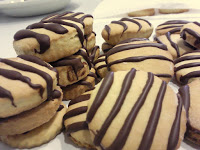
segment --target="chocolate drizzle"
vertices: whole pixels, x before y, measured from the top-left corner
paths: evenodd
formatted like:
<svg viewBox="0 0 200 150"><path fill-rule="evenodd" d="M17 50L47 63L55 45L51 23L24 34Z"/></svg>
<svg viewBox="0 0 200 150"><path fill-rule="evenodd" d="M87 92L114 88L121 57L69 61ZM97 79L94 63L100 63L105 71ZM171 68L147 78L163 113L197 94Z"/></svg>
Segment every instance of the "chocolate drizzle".
<svg viewBox="0 0 200 150"><path fill-rule="evenodd" d="M80 50L73 55L81 55L85 60L85 61L88 63L90 70L92 66L89 58L86 52L82 50Z"/></svg>
<svg viewBox="0 0 200 150"><path fill-rule="evenodd" d="M172 78L172 75L168 74L154 74L155 76L165 78Z"/></svg>
<svg viewBox="0 0 200 150"><path fill-rule="evenodd" d="M175 67L174 70L176 72L182 69L194 67L196 67L200 66L200 62L193 62L195 63L190 63L182 65L178 67Z"/></svg>
<svg viewBox="0 0 200 150"><path fill-rule="evenodd" d="M150 39L144 38L131 38L124 40L118 43L118 44L122 44L129 43L137 41L148 41Z"/></svg>
<svg viewBox="0 0 200 150"><path fill-rule="evenodd" d="M108 41L109 39L111 30L109 26L107 25L105 25L105 29L108 34Z"/></svg>
<svg viewBox="0 0 200 150"><path fill-rule="evenodd" d="M184 83L182 84L187 84L189 79L191 78L200 77L200 71L195 71L191 72L185 75L180 77L180 82Z"/></svg>
<svg viewBox="0 0 200 150"><path fill-rule="evenodd" d="M95 58L95 56L97 52L97 51L99 48L99 46L95 46L91 51L91 54L89 58L91 63L93 63Z"/></svg>
<svg viewBox="0 0 200 150"><path fill-rule="evenodd" d="M148 21L144 19L140 18L135 18L133 19L141 20L147 23L147 25L148 23L151 28L152 24Z"/></svg>
<svg viewBox="0 0 200 150"><path fill-rule="evenodd" d="M61 111L64 107L63 105L60 105L57 111L57 112Z"/></svg>
<svg viewBox="0 0 200 150"><path fill-rule="evenodd" d="M80 107L73 109L69 111L64 115L63 120L65 120L72 117L77 116L86 112L87 112L87 106L84 106Z"/></svg>
<svg viewBox="0 0 200 150"><path fill-rule="evenodd" d="M110 23L114 24L118 24L122 26L124 27L122 28L124 28L122 33L121 36L121 38L123 34L128 28L128 27L124 22L120 21L113 21Z"/></svg>
<svg viewBox="0 0 200 150"><path fill-rule="evenodd" d="M0 98L6 98L10 99L13 106L16 107L17 107L14 102L14 99L11 93L11 92L0 86Z"/></svg>
<svg viewBox="0 0 200 150"><path fill-rule="evenodd" d="M67 126L66 128L66 132L69 137L71 133L76 132L82 130L88 130L88 126L86 122L84 120L83 122L79 122L75 123L72 124Z"/></svg>
<svg viewBox="0 0 200 150"><path fill-rule="evenodd" d="M89 100L91 95L89 94L84 94L86 95L82 95L70 101L69 105L67 106L70 106L76 104L80 102Z"/></svg>
<svg viewBox="0 0 200 150"><path fill-rule="evenodd" d="M35 38L38 42L40 45L40 50L39 52L37 51L34 52L41 54L45 53L46 50L49 49L50 45L50 40L49 36L45 35L46 34L41 34L28 30L21 30L17 32L14 36L14 38L16 41L19 40L26 38Z"/></svg>
<svg viewBox="0 0 200 150"><path fill-rule="evenodd" d="M180 62L189 60L200 59L200 56L198 55L194 55L192 56L183 56L175 60L174 59L174 64L176 64Z"/></svg>
<svg viewBox="0 0 200 150"><path fill-rule="evenodd" d="M139 28L138 31L139 32L141 30L142 26L139 22L133 19L125 18L123 18L119 21L126 21L131 22L137 24Z"/></svg>
<svg viewBox="0 0 200 150"><path fill-rule="evenodd" d="M180 57L180 54L178 45L171 40L171 35L169 31L168 33L167 31L166 36L171 45L175 50L177 54L177 57Z"/></svg>

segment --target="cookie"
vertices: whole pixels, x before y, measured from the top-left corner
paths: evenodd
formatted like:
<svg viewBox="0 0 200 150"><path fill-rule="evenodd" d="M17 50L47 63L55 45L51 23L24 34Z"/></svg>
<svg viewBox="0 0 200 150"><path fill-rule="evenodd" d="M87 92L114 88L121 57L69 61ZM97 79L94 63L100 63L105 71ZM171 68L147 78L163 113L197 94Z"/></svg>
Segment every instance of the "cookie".
<svg viewBox="0 0 200 150"><path fill-rule="evenodd" d="M200 48L200 23L196 22L192 22L194 23L189 23L184 25L181 30L181 38L182 38L188 43L193 46L197 48Z"/></svg>
<svg viewBox="0 0 200 150"><path fill-rule="evenodd" d="M153 16L155 13L155 9L153 8L149 8L151 9L146 9L135 11L129 12L128 15L130 17L136 17L149 16Z"/></svg>
<svg viewBox="0 0 200 150"><path fill-rule="evenodd" d="M84 78L88 75L90 71L91 65L90 61L86 52L86 50L82 49L81 48L78 52L71 56L63 58L57 61L50 63L51 65L57 69L59 76L59 80L58 84L63 87L67 86L79 81L80 80Z"/></svg>
<svg viewBox="0 0 200 150"><path fill-rule="evenodd" d="M3 59L2 57L0 60L0 98L0 118L6 118L20 113L31 109L36 107L42 103L46 100L52 97L52 93L55 89L57 84L57 74L53 68L49 65L38 58L33 56L27 55L22 55L15 58Z"/></svg>
<svg viewBox="0 0 200 150"><path fill-rule="evenodd" d="M78 19L71 17L63 19L51 19L30 25L24 30L21 30L17 32L14 36L14 40L13 45L17 55L23 54L36 56L47 62L51 62L56 61L64 57L70 56L75 53L82 47L85 45L83 45L84 39L83 22Z"/></svg>
<svg viewBox="0 0 200 150"><path fill-rule="evenodd" d="M63 99L66 100L72 100L79 96L87 91L94 89L95 83L95 82L97 79L97 77L95 73L95 70L92 68L90 71L90 72L87 77L73 84L62 88L63 94Z"/></svg>
<svg viewBox="0 0 200 150"><path fill-rule="evenodd" d="M174 67L175 76L176 80L181 84L186 84L191 82L196 79L200 77L200 51L198 50L196 50L196 51L188 53L187 53L183 55L179 58L174 61L174 63L175 69Z"/></svg>
<svg viewBox="0 0 200 150"><path fill-rule="evenodd" d="M173 34L169 32L168 31L165 35L161 35L161 36L155 38L155 40L159 43L165 44L166 45L168 50L171 54L174 60L175 59L179 57L185 53L188 52L190 52L196 49L196 48L193 47L189 45L182 39L181 39L179 34Z"/></svg>
<svg viewBox="0 0 200 150"><path fill-rule="evenodd" d="M171 20L167 21L157 26L155 31L156 33L156 35L157 37L165 34L168 32L170 32L174 34L179 34L181 30L181 29L183 26L184 25L188 23L189 23L189 21L183 20Z"/></svg>
<svg viewBox="0 0 200 150"><path fill-rule="evenodd" d="M121 20L117 21L112 21L111 24L105 26L102 32L102 36L106 42L114 46L115 45L121 41L131 38L149 38L151 35L153 31L153 27L152 27L151 23L146 20L139 18L131 18L133 19L127 18L122 18Z"/></svg>
<svg viewBox="0 0 200 150"><path fill-rule="evenodd" d="M94 146L92 142L86 121L87 104L90 97L91 91L90 91L83 94L72 101L70 101L67 112L66 113L64 117L64 123L66 130L67 135L71 138L74 143L81 147L88 148L88 149L93 148L94 148Z"/></svg>
<svg viewBox="0 0 200 150"><path fill-rule="evenodd" d="M171 55L167 50L167 49L166 45L149 41L146 39L129 39L129 42L128 40L121 43L117 45L109 51L106 54L106 58L107 66L110 71L114 71L114 72L122 70L129 70L132 68L134 68L138 70L142 70L147 72L151 72L165 81L168 82L170 81L174 73L173 68L174 67L173 60Z"/></svg>
<svg viewBox="0 0 200 150"><path fill-rule="evenodd" d="M109 43L104 42L102 45L102 51L105 53L109 51L109 50L113 48L113 45L107 44Z"/></svg>
<svg viewBox="0 0 200 150"><path fill-rule="evenodd" d="M51 19L65 19L74 18L78 19L82 22L84 29L84 35L90 35L88 34L92 33L93 29L93 16L89 14L85 14L82 12L65 12L61 14L54 14L46 17L41 20L42 21L48 20Z"/></svg>
<svg viewBox="0 0 200 150"><path fill-rule="evenodd" d="M134 68L129 71L109 72L104 79L95 88L91 95L88 105L87 117L86 119L94 145L99 149L121 150L122 149L136 149L141 150L152 149L158 149L162 150L167 149L178 149L183 139L186 128L186 117L185 110L182 104L182 101L178 95L178 98L170 86L167 85L166 82L159 79L151 73L140 71L136 71Z"/></svg>
<svg viewBox="0 0 200 150"><path fill-rule="evenodd" d="M60 133L63 127L63 117L65 114L67 109L65 105L65 104L62 103L57 111L56 115L48 122L28 132L22 134L9 136L0 136L1 141L7 144L12 147L17 148L23 149L26 148L32 148L46 143L53 139L57 135Z"/></svg>
<svg viewBox="0 0 200 150"><path fill-rule="evenodd" d="M94 60L94 66L97 73L100 78L104 78L108 72L107 65L105 60L106 56L106 54L102 54L102 56L101 54L95 62Z"/></svg>
<svg viewBox="0 0 200 150"><path fill-rule="evenodd" d="M95 46L96 42L96 33L92 32L91 34L83 36L85 37L84 44L84 48L88 50L88 51L92 51L90 50Z"/></svg>
<svg viewBox="0 0 200 150"><path fill-rule="evenodd" d="M100 51L99 46L95 46L95 47L90 50L92 51L88 51L89 55L89 60L90 58L91 63L94 63L95 59L96 61L100 54Z"/></svg>
<svg viewBox="0 0 200 150"><path fill-rule="evenodd" d="M183 99L183 101L187 114L186 112L187 118L187 130L185 135L185 139L186 139L198 145L200 145L200 134L199 117L200 114L199 109L200 111L199 98L200 94L199 92L200 84L200 80L198 79L180 88L179 91Z"/></svg>
<svg viewBox="0 0 200 150"><path fill-rule="evenodd" d="M164 14L175 14L180 13L187 12L190 10L188 9L159 9L159 13Z"/></svg>
<svg viewBox="0 0 200 150"><path fill-rule="evenodd" d="M21 134L25 132L29 131L47 122L55 115L58 108L61 102L63 97L62 94L60 87L57 87L55 91L53 93L53 98L48 100L44 102L38 106L32 109L21 113L17 115L6 118L0 119L0 136L3 135L12 135Z"/></svg>

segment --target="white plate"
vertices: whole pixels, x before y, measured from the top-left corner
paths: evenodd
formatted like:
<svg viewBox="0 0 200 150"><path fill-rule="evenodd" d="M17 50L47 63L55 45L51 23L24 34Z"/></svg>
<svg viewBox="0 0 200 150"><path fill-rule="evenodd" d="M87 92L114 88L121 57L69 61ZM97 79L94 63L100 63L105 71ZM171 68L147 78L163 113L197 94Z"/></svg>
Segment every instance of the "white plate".
<svg viewBox="0 0 200 150"><path fill-rule="evenodd" d="M70 1L71 0L4 0L0 0L0 8L1 12L7 15L17 17L25 17L30 16L39 15L52 12L59 10L60 10L66 7Z"/></svg>

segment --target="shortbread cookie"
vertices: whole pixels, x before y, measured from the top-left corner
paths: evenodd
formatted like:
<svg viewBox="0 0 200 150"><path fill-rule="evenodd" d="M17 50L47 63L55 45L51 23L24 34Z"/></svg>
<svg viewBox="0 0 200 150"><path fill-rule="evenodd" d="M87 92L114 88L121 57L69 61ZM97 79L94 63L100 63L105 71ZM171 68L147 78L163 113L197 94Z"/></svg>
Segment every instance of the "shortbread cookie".
<svg viewBox="0 0 200 150"><path fill-rule="evenodd" d="M166 34L168 32L173 32L173 34L179 34L181 30L181 29L183 26L184 25L188 23L189 23L189 21L181 20L169 20L171 21L167 21L157 26L156 30L156 34L157 38L158 36Z"/></svg>
<svg viewBox="0 0 200 150"><path fill-rule="evenodd" d="M181 37L188 43L193 46L197 48L200 48L200 23L196 22L192 22L194 23L189 23L183 26L181 30Z"/></svg>
<svg viewBox="0 0 200 150"><path fill-rule="evenodd" d="M78 52L73 55L69 57L66 57L54 62L50 63L51 65L57 69L59 76L59 82L58 84L63 87L67 86L79 81L80 80L84 78L89 74L91 66L91 64L88 56L86 50L82 49L81 48Z"/></svg>
<svg viewBox="0 0 200 150"><path fill-rule="evenodd" d="M96 33L92 32L91 34L83 36L85 37L84 44L84 48L88 50L88 51L92 51L90 50L95 46L96 42Z"/></svg>
<svg viewBox="0 0 200 150"><path fill-rule="evenodd" d="M184 53L193 51L195 48L192 47L187 44L186 43L183 39L181 39L179 34L173 34L169 32L168 31L165 35L161 35L161 36L155 38L155 40L159 43L165 44L166 45L168 50L171 54L174 60L175 59L179 57L184 54Z"/></svg>
<svg viewBox="0 0 200 150"><path fill-rule="evenodd" d="M155 9L153 8L149 8L151 9L146 9L135 11L129 12L128 15L130 17L135 17L148 16L153 16L155 13Z"/></svg>
<svg viewBox="0 0 200 150"><path fill-rule="evenodd" d="M26 111L14 116L2 119L0 119L0 136L3 135L12 135L21 134L25 132L29 131L47 122L55 115L58 108L61 102L63 97L62 94L60 87L57 87L55 91L54 90L52 99L50 99L44 102L38 106L30 110Z"/></svg>
<svg viewBox="0 0 200 150"><path fill-rule="evenodd" d="M112 45L115 45L121 41L131 38L149 38L151 35L153 31L153 27L152 27L151 23L146 20L139 18L132 18L134 19L126 18L122 18L121 20L117 21L112 21L111 24L105 26L105 27L102 32L102 36L106 42Z"/></svg>
<svg viewBox="0 0 200 150"><path fill-rule="evenodd" d="M89 60L90 58L91 63L94 63L95 59L96 61L100 54L100 51L99 46L96 46L93 48L89 51L88 50L89 56Z"/></svg>
<svg viewBox="0 0 200 150"><path fill-rule="evenodd" d="M54 69L49 65L38 58L33 56L27 55L22 55L15 58L3 59L2 57L0 60L0 97L0 118L4 118L18 114L25 111L36 107L49 98L51 98L53 90L56 88L57 82L56 73Z"/></svg>
<svg viewBox="0 0 200 150"><path fill-rule="evenodd" d="M96 61L94 62L94 66L97 73L99 77L104 78L108 72L107 65L105 61L106 56L105 52L104 54L100 55Z"/></svg>
<svg viewBox="0 0 200 150"><path fill-rule="evenodd" d="M145 150L149 149L153 150L157 149L162 150L166 149L171 150L179 149L182 140L183 140L186 127L186 117L185 110L182 104L182 99L178 98L170 86L168 86L166 82L159 79L151 73L140 71L136 71L134 68L129 71L121 71L108 73L101 83L97 85L91 95L88 105L87 117L86 119L94 145L99 149L104 148L102 149L118 150L125 149L129 150L132 149Z"/></svg>
<svg viewBox="0 0 200 150"><path fill-rule="evenodd" d="M102 44L102 50L105 54L107 52L115 46L109 44L105 42Z"/></svg>
<svg viewBox="0 0 200 150"><path fill-rule="evenodd" d="M85 14L82 12L65 12L61 14L54 14L46 17L41 20L42 21L48 20L51 19L67 19L71 18L69 19L74 18L78 19L82 22L84 29L84 35L90 35L88 34L92 33L93 29L93 16L89 14Z"/></svg>
<svg viewBox="0 0 200 150"><path fill-rule="evenodd" d="M15 50L18 55L23 54L36 56L47 62L52 62L71 55L75 53L82 47L83 47L84 38L83 23L78 19L77 19L70 17L71 18L59 19L52 19L37 23L28 26L26 30L21 30L17 32L14 36L14 41L13 45Z"/></svg>
<svg viewBox="0 0 200 150"><path fill-rule="evenodd" d="M159 13L166 14L175 14L180 13L187 12L190 10L188 9L159 9Z"/></svg>
<svg viewBox="0 0 200 150"><path fill-rule="evenodd" d="M63 117L65 114L67 109L65 105L65 104L62 103L57 111L56 115L48 122L39 127L36 128L28 132L22 134L10 136L0 136L1 141L9 145L9 146L22 149L27 148L32 148L46 143L53 139L54 137L60 133L63 127Z"/></svg>
<svg viewBox="0 0 200 150"><path fill-rule="evenodd" d="M197 78L200 78L200 50L196 50L196 51L184 54L184 55L174 61L175 69L174 67L175 76L176 80L181 84L186 84L191 82Z"/></svg>
<svg viewBox="0 0 200 150"><path fill-rule="evenodd" d="M87 77L73 84L62 88L63 92L63 99L66 100L72 100L76 98L85 92L90 90L94 89L95 83L97 79L97 77L95 73L95 70L92 68L90 72L87 76Z"/></svg>
<svg viewBox="0 0 200 150"><path fill-rule="evenodd" d="M147 72L151 72L165 81L168 82L170 81L174 73L173 69L174 65L173 64L173 60L171 54L167 51L167 47L165 45L158 43L156 43L149 41L141 39L133 39L131 40L133 41L129 40L131 42L125 41L126 43L119 44L117 45L109 51L107 52L106 56L107 66L109 70L116 72L116 71L125 70L129 70L132 68L134 68L138 70L142 70Z"/></svg>
<svg viewBox="0 0 200 150"><path fill-rule="evenodd" d="M87 107L88 101L90 97L90 95L92 91L89 91L78 97L69 103L68 109L67 112L64 117L64 123L66 130L67 135L71 138L74 143L81 147L84 147L90 149L90 148L94 148L94 146L92 142L86 121L86 117Z"/></svg>
<svg viewBox="0 0 200 150"><path fill-rule="evenodd" d="M199 101L200 93L199 91L200 87L200 80L198 79L191 83L180 88L179 91L182 96L184 105L187 113L187 130L185 136L186 139L196 144L200 145L200 123L199 125L200 105Z"/></svg>

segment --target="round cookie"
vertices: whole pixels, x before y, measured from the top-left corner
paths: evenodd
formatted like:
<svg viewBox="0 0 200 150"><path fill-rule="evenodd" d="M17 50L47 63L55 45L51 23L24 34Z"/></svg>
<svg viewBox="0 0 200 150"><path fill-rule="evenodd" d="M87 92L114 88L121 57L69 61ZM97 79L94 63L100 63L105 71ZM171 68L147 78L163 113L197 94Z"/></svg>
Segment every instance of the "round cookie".
<svg viewBox="0 0 200 150"><path fill-rule="evenodd" d="M91 51L95 45L96 43L96 33L92 32L91 34L83 36L85 37L84 44L84 48L89 51Z"/></svg>
<svg viewBox="0 0 200 150"><path fill-rule="evenodd" d="M58 84L63 87L67 86L79 81L80 80L86 77L89 73L91 66L91 65L90 61L86 52L86 50L82 49L81 48L78 52L71 56L63 58L57 61L50 63L51 65L57 69L59 76L59 80Z"/></svg>
<svg viewBox="0 0 200 150"><path fill-rule="evenodd" d="M159 43L165 44L166 45L168 50L171 54L174 60L175 59L179 57L185 53L187 52L191 52L191 51L195 50L195 48L189 45L182 39L181 39L179 34L174 34L170 32L168 32L164 35L159 36L154 39L155 40Z"/></svg>
<svg viewBox="0 0 200 150"><path fill-rule="evenodd" d="M96 71L99 77L100 76L102 78L104 78L108 72L107 65L105 60L106 56L105 52L104 54L100 55L96 61L94 61L94 66Z"/></svg>
<svg viewBox="0 0 200 150"><path fill-rule="evenodd" d="M181 30L181 38L182 38L188 43L193 46L197 48L200 48L200 23L196 22L192 22L194 23L189 23L183 26Z"/></svg>
<svg viewBox="0 0 200 150"><path fill-rule="evenodd" d="M15 58L3 59L2 57L0 60L0 98L0 118L6 118L20 113L31 109L36 107L52 96L52 93L55 89L57 84L57 80L56 76L57 74L53 68L48 64L36 57L28 55L22 55Z"/></svg>
<svg viewBox="0 0 200 150"><path fill-rule="evenodd" d="M128 15L130 17L135 17L148 16L153 16L155 13L155 9L153 8L149 8L151 9L146 9L135 11L129 12Z"/></svg>
<svg viewBox="0 0 200 150"><path fill-rule="evenodd" d="M78 19L71 17L70 18L60 19L51 19L36 23L28 26L26 30L21 30L17 32L14 36L14 40L13 45L15 50L18 55L23 54L36 56L47 62L52 62L71 55L77 52L80 48L84 46L83 44L84 40L83 22Z"/></svg>
<svg viewBox="0 0 200 150"><path fill-rule="evenodd" d="M197 51L189 52L183 55L174 61L174 67L175 77L177 81L181 84L185 84L189 83L198 78L200 78L200 50L195 50Z"/></svg>
<svg viewBox="0 0 200 150"><path fill-rule="evenodd" d="M156 35L157 37L165 34L168 32L171 32L175 34L179 34L181 30L181 29L183 26L184 25L188 23L189 23L189 21L181 20L171 20L167 21L157 26L155 31L156 33Z"/></svg>
<svg viewBox="0 0 200 150"><path fill-rule="evenodd" d="M173 60L171 54L167 51L167 47L164 45L159 43L155 43L147 40L148 39L130 39L121 43L120 43L106 53L106 58L107 66L110 71L114 71L114 72L122 70L129 70L132 68L134 68L138 70L142 70L147 72L151 72L165 81L168 82L170 81L174 73L173 69L174 67Z"/></svg>
<svg viewBox="0 0 200 150"><path fill-rule="evenodd" d="M107 44L109 43L104 42L102 45L102 49L104 53L108 52L109 50L113 48L113 45Z"/></svg>
<svg viewBox="0 0 200 150"><path fill-rule="evenodd" d="M32 148L46 143L53 139L54 137L60 133L63 128L63 117L65 114L67 109L65 105L65 104L62 103L57 111L56 115L48 122L26 133L21 134L17 135L9 136L0 136L1 141L9 145L9 146L22 149L27 148Z"/></svg>
<svg viewBox="0 0 200 150"><path fill-rule="evenodd" d="M86 120L87 104L90 97L90 95L92 91L90 91L83 94L72 101L70 101L67 111L64 117L64 123L66 130L67 135L71 138L74 143L81 147L87 148L88 149L95 148L91 140L90 134L88 128L88 124L87 126Z"/></svg>
<svg viewBox="0 0 200 150"><path fill-rule="evenodd" d="M188 9L159 9L159 13L164 14L175 14L180 13L187 12L190 10Z"/></svg>
<svg viewBox="0 0 200 150"><path fill-rule="evenodd" d="M112 21L111 24L105 26L102 32L102 36L106 42L114 46L115 45L119 43L121 41L131 38L149 38L151 35L153 31L153 27L152 27L151 23L146 20L139 18L131 18L133 19L127 18L122 18L121 20L117 21Z"/></svg>
<svg viewBox="0 0 200 150"><path fill-rule="evenodd" d="M178 149L183 139L186 128L186 117L185 110L182 104L182 101L166 83L155 76L151 73L140 71L136 71L134 68L129 71L110 72L95 88L91 95L88 105L87 118L86 118L93 142L97 149L107 149L111 150L132 149L144 150L149 149L158 149L162 150L167 149Z"/></svg>
<svg viewBox="0 0 200 150"><path fill-rule="evenodd" d="M93 68L89 71L91 72L87 75L87 77L73 84L62 88L63 94L63 99L66 100L72 100L84 93L84 92L94 89L95 83L97 79L97 77L95 73L95 71Z"/></svg>

